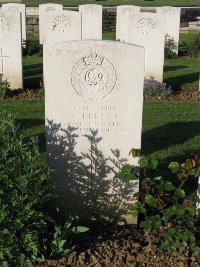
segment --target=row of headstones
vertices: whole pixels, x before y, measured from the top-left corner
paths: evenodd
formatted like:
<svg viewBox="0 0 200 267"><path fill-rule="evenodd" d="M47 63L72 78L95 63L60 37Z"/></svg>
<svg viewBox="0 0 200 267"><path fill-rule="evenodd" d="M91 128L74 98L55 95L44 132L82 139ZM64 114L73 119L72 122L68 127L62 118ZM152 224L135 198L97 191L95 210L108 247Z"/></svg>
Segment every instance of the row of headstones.
<svg viewBox="0 0 200 267"><path fill-rule="evenodd" d="M122 15L123 19L118 19L117 30L117 38L121 37L124 42L109 42L98 40L80 40L80 23L78 41L63 40L65 27L68 27L67 34L71 29L73 19L66 20L62 13L55 13L45 19L49 23L44 44L45 115L46 119L47 153L50 166L55 170L53 174L58 196L57 202L52 203L51 210L59 210L62 215L69 211L73 211L83 218L92 219L104 218L118 221L123 214L128 222L133 222L127 211L127 206L133 199L133 192L137 193L139 189L139 180L130 183L124 183L118 179L113 177L124 163L137 164L137 159L133 160L127 155L131 147L141 149L142 112L143 100L143 86L145 71L144 67L147 62L147 53L151 54L151 64L158 64L161 58L156 62L160 52L164 58L164 20L161 13L140 13L139 21L135 19L137 11L126 8ZM150 48L146 47L144 40L149 40L148 44ZM133 33L133 24L137 29ZM138 37L142 33L145 38ZM57 29L57 34L51 33ZM95 23L91 18L90 24ZM123 33L125 28L127 32Z"/></svg>
<svg viewBox="0 0 200 267"><path fill-rule="evenodd" d="M151 76L162 83L163 77L164 54L165 36L167 35L173 39L178 48L180 20L180 8L170 7L165 7L155 8L153 10L147 10L144 12L139 6L118 6L117 11L116 40L138 45L145 48L145 77L148 78ZM72 40L91 39L102 40L102 6L98 5L83 5L79 6L79 12L69 11L63 11L61 5L53 4L49 5L45 4L39 6L40 22L40 39L43 44Z"/></svg>
<svg viewBox="0 0 200 267"><path fill-rule="evenodd" d="M154 9L155 13L149 12L142 12L141 8L136 6L119 6L117 9L117 16L116 39L125 42L142 46L145 48L145 78L152 76L159 81L162 81L163 77L164 51L164 39L166 34L174 38L175 42L178 43L180 18L180 8L164 7ZM63 10L63 6L58 4L44 4L39 6L40 38L40 42L45 44L72 40L91 39L102 39L102 6L98 5L83 5L79 6L79 12L69 11ZM23 88L22 73L22 58L21 60L22 53L16 53L15 59L11 59L11 55L5 55L3 45L4 39L1 49L1 73L9 79L11 83L11 88ZM24 4L4 4L2 7L1 31L3 31L2 37L6 35L7 38L11 37L10 43L13 41L13 34L7 33L7 35L3 17L6 17L6 12L12 12L12 14L20 14L21 25L15 32L14 30L14 36L18 35L17 39L26 40L26 9ZM15 44L15 52L20 50L19 44ZM6 61L11 62L6 69ZM22 32L22 38L19 32L20 27ZM13 60L16 64L13 66Z"/></svg>

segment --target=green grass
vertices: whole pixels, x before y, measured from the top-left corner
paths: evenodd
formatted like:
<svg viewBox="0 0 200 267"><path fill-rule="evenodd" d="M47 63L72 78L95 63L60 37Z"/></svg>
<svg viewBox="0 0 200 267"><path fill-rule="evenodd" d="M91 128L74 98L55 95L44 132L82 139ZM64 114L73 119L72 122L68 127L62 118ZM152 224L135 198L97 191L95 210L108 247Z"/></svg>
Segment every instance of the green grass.
<svg viewBox="0 0 200 267"><path fill-rule="evenodd" d="M34 100L30 101L26 100L0 100L0 111L6 110L6 113L12 113L16 118L16 122L22 126L24 137L38 136L39 138L39 144L41 149L44 153L45 148L44 131L44 101L38 101Z"/></svg>
<svg viewBox="0 0 200 267"><path fill-rule="evenodd" d="M144 6L192 6L200 6L200 0L180 0L176 1L170 0L156 0L152 1L136 0L106 0L102 1L92 0L50 0L52 1L46 0L24 0L21 2L25 4L28 6L38 6L39 4L52 2L53 3L57 3L62 4L65 6L77 6L80 4L97 4L110 6L121 5L127 5L125 4Z"/></svg>
<svg viewBox="0 0 200 267"><path fill-rule="evenodd" d="M200 33L180 33L179 39L180 38L179 42L182 43L187 41L197 39L195 38L200 38Z"/></svg>
<svg viewBox="0 0 200 267"><path fill-rule="evenodd" d="M170 60L165 60L164 69L164 81L171 85L173 90L191 91L198 90L199 81L199 77L200 61L196 59L174 59Z"/></svg>
<svg viewBox="0 0 200 267"><path fill-rule="evenodd" d="M185 91L190 90L198 90L199 78L200 61L196 59L185 59L177 58L179 59L165 60L164 69L164 81L171 85L173 90L181 90ZM36 88L40 88L39 82L43 75L43 70L42 57L27 57L23 59L24 67L24 87L30 89ZM180 43L188 39L196 38L200 34L180 34ZM103 40L115 40L115 33L103 33Z"/></svg>
<svg viewBox="0 0 200 267"><path fill-rule="evenodd" d="M42 57L38 57L34 56L32 57L24 57L23 60L24 81L24 87L25 89L29 89L40 88L40 81L43 75L43 59Z"/></svg>
<svg viewBox="0 0 200 267"><path fill-rule="evenodd" d="M164 69L164 81L171 85L173 90L180 90L184 91L193 90L198 90L199 78L200 61L196 59L173 59L171 60L165 60ZM40 80L43 75L43 70L42 57L35 57L27 58L29 57L23 59L24 67L24 88L29 89L40 88Z"/></svg>
<svg viewBox="0 0 200 267"><path fill-rule="evenodd" d="M181 102L144 102L143 125L143 129L142 146L144 154L150 154L154 153L159 154L164 158L179 157L183 155L188 155L188 151L199 150L200 152L200 107L199 103Z"/></svg>
<svg viewBox="0 0 200 267"><path fill-rule="evenodd" d="M144 102L143 124L142 149L145 155L154 153L159 154L164 158L168 158L176 156L179 157L188 153L188 151L196 150L200 150L200 107L199 103L181 102ZM42 147L44 148L44 124L44 101L12 100L0 100L0 111L5 110L16 115L17 122L18 122L22 125L24 134L26 136L39 135Z"/></svg>

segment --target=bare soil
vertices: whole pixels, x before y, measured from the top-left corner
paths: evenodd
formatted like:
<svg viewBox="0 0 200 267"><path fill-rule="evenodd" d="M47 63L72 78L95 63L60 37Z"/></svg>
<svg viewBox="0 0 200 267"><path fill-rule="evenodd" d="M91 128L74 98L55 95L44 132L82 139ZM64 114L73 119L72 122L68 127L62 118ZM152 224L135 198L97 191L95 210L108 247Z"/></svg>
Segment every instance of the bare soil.
<svg viewBox="0 0 200 267"><path fill-rule="evenodd" d="M90 228L90 232L78 238L79 244L74 252L71 252L68 256L58 260L50 260L44 264L36 267L51 267L56 266L79 267L150 267L200 267L200 259L191 256L187 258L176 253L168 254L169 253L160 254L156 251L159 241L159 235L158 231L154 231L151 235L145 234L142 230L138 230L135 226L127 226L113 228L105 227L99 231L98 227Z"/></svg>

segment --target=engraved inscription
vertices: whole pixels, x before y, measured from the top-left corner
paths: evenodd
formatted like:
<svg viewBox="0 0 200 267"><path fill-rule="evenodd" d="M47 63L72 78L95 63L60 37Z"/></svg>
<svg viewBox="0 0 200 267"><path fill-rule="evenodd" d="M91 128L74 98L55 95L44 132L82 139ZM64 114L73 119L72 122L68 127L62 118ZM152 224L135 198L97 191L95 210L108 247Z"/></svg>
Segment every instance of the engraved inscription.
<svg viewBox="0 0 200 267"><path fill-rule="evenodd" d="M149 18L142 18L142 20L141 18L137 24L137 28L140 29L143 34L148 34L154 30L156 25L155 21L153 19Z"/></svg>
<svg viewBox="0 0 200 267"><path fill-rule="evenodd" d="M72 74L71 81L74 88L78 94L85 98L92 100L98 100L108 96L113 90L115 86L117 78L116 71L112 63L107 59L102 56L99 56L96 52L90 55L83 58L76 63L72 70Z"/></svg>
<svg viewBox="0 0 200 267"><path fill-rule="evenodd" d="M130 16L134 14L134 11L132 9L128 8L126 9L124 9L122 13L125 15Z"/></svg>
<svg viewBox="0 0 200 267"><path fill-rule="evenodd" d="M21 12L18 8L13 6L14 7L10 7L9 10L9 11L14 12L18 12L16 13Z"/></svg>
<svg viewBox="0 0 200 267"><path fill-rule="evenodd" d="M63 32L68 31L71 26L71 22L69 18L68 17L64 15L59 15L61 16L58 16L54 19L52 27L52 31L56 31Z"/></svg>
<svg viewBox="0 0 200 267"><path fill-rule="evenodd" d="M90 14L98 13L97 12L94 8L88 7L90 8L86 8L85 13Z"/></svg>
<svg viewBox="0 0 200 267"><path fill-rule="evenodd" d="M70 126L78 128L78 131L82 133L87 133L91 132L91 129L97 129L101 133L114 133L125 134L134 132L134 129L124 124L124 119L122 119L121 114L119 117L119 114L118 107L114 106L104 106L100 105L92 106L92 107L88 105L70 105L66 107L67 113L69 116L69 120L68 122Z"/></svg>
<svg viewBox="0 0 200 267"><path fill-rule="evenodd" d="M10 28L10 22L8 18L1 16L0 19L0 32L5 32L9 30Z"/></svg>
<svg viewBox="0 0 200 267"><path fill-rule="evenodd" d="M45 10L45 12L55 11L56 9L53 7L47 7Z"/></svg>
<svg viewBox="0 0 200 267"><path fill-rule="evenodd" d="M164 12L165 15L167 16L171 16L175 15L174 11L171 9L166 9Z"/></svg>

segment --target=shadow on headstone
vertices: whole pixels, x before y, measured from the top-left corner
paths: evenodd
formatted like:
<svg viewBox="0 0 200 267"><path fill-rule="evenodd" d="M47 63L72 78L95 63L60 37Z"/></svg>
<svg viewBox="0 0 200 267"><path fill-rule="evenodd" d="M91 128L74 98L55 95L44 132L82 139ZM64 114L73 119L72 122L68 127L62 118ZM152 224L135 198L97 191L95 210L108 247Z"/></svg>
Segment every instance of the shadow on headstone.
<svg viewBox="0 0 200 267"><path fill-rule="evenodd" d="M107 179L108 174L112 172L114 177L116 166L119 170L126 161L126 159L120 157L120 150L112 150L113 158L107 158L98 147L103 138L98 135L98 130L93 130L88 134L85 135L85 142L88 142L89 147L88 151L84 151L81 155L77 155L76 150L78 139L77 129L69 126L63 130L60 124L54 124L53 121L48 121L46 126L47 140L47 149L49 163L53 170L53 174L52 177L56 177L56 201L52 204L53 208L52 213L59 210L59 217L61 218L65 215L71 214L80 215L80 220L84 219L88 221L93 220L98 221L105 220L109 222L115 223L120 221L121 216L127 212L127 205L132 199L132 188L135 183L124 183L119 178ZM48 150L48 146L52 148Z"/></svg>

